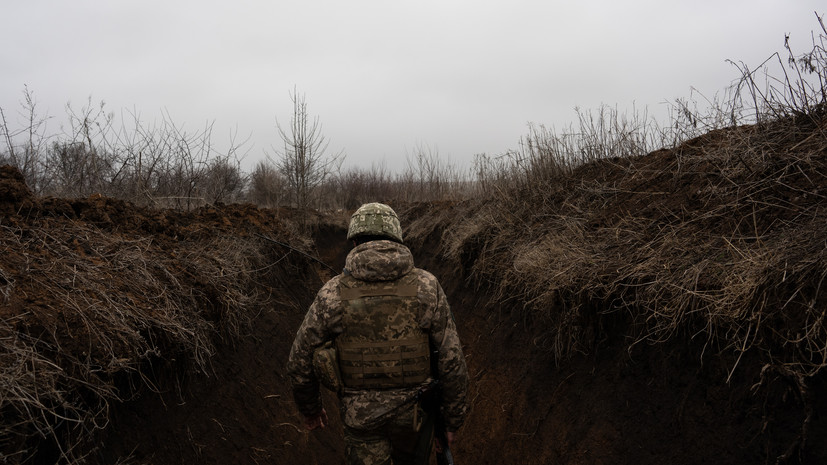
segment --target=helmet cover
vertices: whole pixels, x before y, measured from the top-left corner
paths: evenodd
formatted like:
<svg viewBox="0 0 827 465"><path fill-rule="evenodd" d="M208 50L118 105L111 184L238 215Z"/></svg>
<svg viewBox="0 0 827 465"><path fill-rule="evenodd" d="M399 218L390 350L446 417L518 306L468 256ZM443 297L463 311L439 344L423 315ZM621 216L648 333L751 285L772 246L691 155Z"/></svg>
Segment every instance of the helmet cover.
<svg viewBox="0 0 827 465"><path fill-rule="evenodd" d="M374 202L365 204L358 208L351 217L347 237L348 241L361 236L383 236L401 243L403 242L401 226L397 215L393 209L389 206L381 203Z"/></svg>

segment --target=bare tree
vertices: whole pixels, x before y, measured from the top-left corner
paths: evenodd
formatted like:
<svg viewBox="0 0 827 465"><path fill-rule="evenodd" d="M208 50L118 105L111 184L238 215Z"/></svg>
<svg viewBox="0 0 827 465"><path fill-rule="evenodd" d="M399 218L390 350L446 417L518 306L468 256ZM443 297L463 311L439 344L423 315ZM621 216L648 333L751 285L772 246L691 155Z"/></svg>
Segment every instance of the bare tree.
<svg viewBox="0 0 827 465"><path fill-rule="evenodd" d="M312 191L327 178L329 174L339 167L343 158L343 153L339 152L329 157L325 156L328 142L321 132L321 128L318 117L313 118L309 115L304 95L299 95L295 89L290 95L293 105L293 112L289 128L285 129L277 120L276 125L280 136L283 142L283 150L277 152L279 156L276 165L287 181L296 207L300 209L310 208Z"/></svg>
<svg viewBox="0 0 827 465"><path fill-rule="evenodd" d="M7 120L4 110L0 107L0 136L5 146L5 151L0 151L0 164L9 164L18 168L23 175L29 187L36 193L40 193L48 181L48 176L44 172L44 161L42 155L50 137L46 135L46 123L51 118L47 115L43 117L37 113L37 104L33 91L24 85L23 95L24 99L21 103L22 109L19 115L25 122L23 128L14 129Z"/></svg>

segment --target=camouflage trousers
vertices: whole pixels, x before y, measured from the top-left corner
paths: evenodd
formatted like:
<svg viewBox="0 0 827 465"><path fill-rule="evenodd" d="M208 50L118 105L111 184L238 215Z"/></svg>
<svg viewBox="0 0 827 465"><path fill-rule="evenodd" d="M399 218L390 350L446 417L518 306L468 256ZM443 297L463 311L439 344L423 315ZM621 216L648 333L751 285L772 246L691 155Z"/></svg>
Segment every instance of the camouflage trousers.
<svg viewBox="0 0 827 465"><path fill-rule="evenodd" d="M422 410L417 402L405 408L401 412L376 428L365 431L344 427L346 465L428 465L433 444L433 437L434 425L433 418Z"/></svg>

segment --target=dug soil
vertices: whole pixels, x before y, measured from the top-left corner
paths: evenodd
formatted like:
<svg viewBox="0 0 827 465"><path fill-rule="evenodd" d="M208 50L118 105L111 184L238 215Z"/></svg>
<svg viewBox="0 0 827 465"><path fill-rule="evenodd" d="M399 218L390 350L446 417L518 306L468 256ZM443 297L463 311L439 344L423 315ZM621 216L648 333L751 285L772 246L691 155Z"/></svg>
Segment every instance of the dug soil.
<svg viewBox="0 0 827 465"><path fill-rule="evenodd" d="M809 412L794 386L780 376L773 384L773 393L755 397L750 388L760 380L736 376L727 381L733 360L700 360L704 342L688 338L657 345L629 346L622 318L604 330L607 338L596 353L584 354L557 365L540 346L530 323L502 305L492 305L484 290L472 290L451 270L444 270L424 246L413 251L420 265L432 270L441 281L451 301L469 365L471 410L454 451L456 463L493 464L765 464L768 456L789 458L790 463L823 463L824 455L800 457L802 426ZM295 281L297 308L274 307L261 312L251 333L232 345L224 346L211 362L215 373L181 380L179 387L118 406L101 449L101 463L113 463L117 458L131 456L137 463L170 464L333 464L344 463L340 424L335 418L329 430L309 434L303 431L301 419L292 405L284 366L295 331L314 293L327 276ZM341 269L347 247L344 227L327 228L315 238L321 256L335 269ZM823 417L810 419L809 440L817 443L827 432ZM819 416L827 412L824 396L818 396L815 408ZM332 418L336 417L335 397L328 395L325 399ZM777 392L786 393L780 402Z"/></svg>

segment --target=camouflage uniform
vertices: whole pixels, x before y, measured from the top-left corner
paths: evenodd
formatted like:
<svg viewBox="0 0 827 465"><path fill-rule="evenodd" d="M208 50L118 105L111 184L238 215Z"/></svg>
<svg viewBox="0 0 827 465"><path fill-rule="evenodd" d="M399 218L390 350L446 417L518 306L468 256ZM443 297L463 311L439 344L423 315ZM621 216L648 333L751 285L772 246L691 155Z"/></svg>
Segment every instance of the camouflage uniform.
<svg viewBox="0 0 827 465"><path fill-rule="evenodd" d="M313 351L343 333L344 308L340 293L340 282L347 274L361 282L396 281L411 274L415 277L418 306L414 309L419 327L427 335L443 389L442 409L448 431L455 431L461 426L467 407L466 394L468 381L465 361L453 318L445 295L436 278L426 271L414 267L413 258L408 248L400 243L388 240L375 240L358 245L348 255L344 273L328 281L317 294L294 340L287 367L298 409L307 417L318 415L322 409L319 381L312 366ZM427 456L414 458L413 454L417 447L429 456L432 436L432 422L413 399L420 386L370 390L345 387L339 394L342 420L344 424L347 464L372 464L389 463L392 455L394 463L427 463Z"/></svg>

